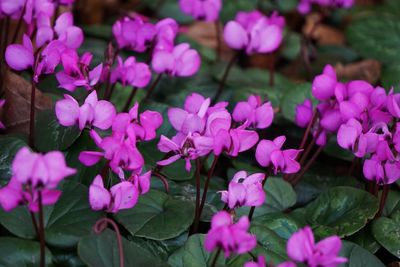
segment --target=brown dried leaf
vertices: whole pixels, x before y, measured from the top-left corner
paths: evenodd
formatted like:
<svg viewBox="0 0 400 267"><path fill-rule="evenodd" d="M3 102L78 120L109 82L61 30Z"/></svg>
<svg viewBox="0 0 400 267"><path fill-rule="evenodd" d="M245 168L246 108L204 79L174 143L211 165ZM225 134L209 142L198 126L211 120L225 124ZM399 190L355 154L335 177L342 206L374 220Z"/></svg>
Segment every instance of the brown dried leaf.
<svg viewBox="0 0 400 267"><path fill-rule="evenodd" d="M381 75L381 64L376 60L369 59L345 65L341 63L336 64L335 68L337 73L339 77L343 79L354 80L365 80L373 84L375 84L379 79Z"/></svg>
<svg viewBox="0 0 400 267"><path fill-rule="evenodd" d="M30 106L31 84L22 77L10 71L7 71L5 77L5 88L4 92L6 101L4 108L3 122L5 123L8 132L29 132ZM38 111L51 108L53 105L51 98L37 89L36 90L35 110Z"/></svg>
<svg viewBox="0 0 400 267"><path fill-rule="evenodd" d="M318 13L312 13L306 17L306 22L303 28L303 34L315 40L322 45L343 45L345 42L345 37L343 32L337 29L327 25L321 23L322 19L322 15Z"/></svg>

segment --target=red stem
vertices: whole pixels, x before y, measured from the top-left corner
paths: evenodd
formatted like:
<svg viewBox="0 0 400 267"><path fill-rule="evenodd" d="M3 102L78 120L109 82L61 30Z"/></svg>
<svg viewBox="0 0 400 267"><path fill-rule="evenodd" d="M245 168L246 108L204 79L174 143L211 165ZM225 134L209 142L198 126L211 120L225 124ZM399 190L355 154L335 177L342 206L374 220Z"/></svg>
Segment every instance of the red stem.
<svg viewBox="0 0 400 267"><path fill-rule="evenodd" d="M42 193L40 189L38 192L39 212L39 230L40 250L40 267L44 267L45 265L45 240L44 223L43 212L42 197Z"/></svg>
<svg viewBox="0 0 400 267"><path fill-rule="evenodd" d="M231 59L226 68L221 81L220 84L219 88L216 94L213 99L213 103L214 103L219 100L220 95L221 95L226 83L226 81L228 77L229 73L235 62L237 58L238 54L235 54Z"/></svg>
<svg viewBox="0 0 400 267"><path fill-rule="evenodd" d="M93 228L95 233L98 234L102 233L107 227L108 224L110 224L114 229L116 233L117 239L118 248L119 252L120 267L124 267L124 253L123 249L122 238L118 227L116 223L112 220L108 218L104 217L104 218L99 219L95 224Z"/></svg>
<svg viewBox="0 0 400 267"><path fill-rule="evenodd" d="M147 92L146 96L145 97L142 101L143 102L148 100L153 92L155 88L161 79L162 78L162 74L159 74L156 79L151 86Z"/></svg>
<svg viewBox="0 0 400 267"><path fill-rule="evenodd" d="M263 181L262 182L262 187L264 188L266 182L270 174L271 170L269 169L268 169L265 174L265 177ZM249 221L251 221L256 207L254 206L252 206L249 212L248 219L249 217Z"/></svg>
<svg viewBox="0 0 400 267"><path fill-rule="evenodd" d="M169 185L166 177L160 173L156 171L153 171L152 174L153 174L161 180L165 188L167 194L169 194Z"/></svg>
<svg viewBox="0 0 400 267"><path fill-rule="evenodd" d="M302 168L300 173L296 176L294 178L291 183L291 184L295 186L298 183L305 173L311 166L315 161L320 153L321 153L324 147L325 146L319 146L319 147L312 157L311 158L303 168Z"/></svg>
<svg viewBox="0 0 400 267"><path fill-rule="evenodd" d="M32 80L31 90L30 109L30 115L29 130L30 128L29 135L29 143L30 147L34 147L34 141L35 135L34 137L35 125L35 96L36 90L34 81Z"/></svg>
<svg viewBox="0 0 400 267"><path fill-rule="evenodd" d="M193 229L193 233L197 233L199 224L200 216L199 212L200 204L200 167L201 169L200 159L198 159L200 158L196 159L196 192L195 213L195 217Z"/></svg>
<svg viewBox="0 0 400 267"><path fill-rule="evenodd" d="M123 112L128 112L130 106L132 101L134 98L136 94L138 89L135 86L134 88L133 86L132 91L123 109Z"/></svg>
<svg viewBox="0 0 400 267"><path fill-rule="evenodd" d="M381 216L385 206L387 198L388 198L390 186L386 184L382 186L383 187L381 195L379 209L375 217L376 218L380 217Z"/></svg>

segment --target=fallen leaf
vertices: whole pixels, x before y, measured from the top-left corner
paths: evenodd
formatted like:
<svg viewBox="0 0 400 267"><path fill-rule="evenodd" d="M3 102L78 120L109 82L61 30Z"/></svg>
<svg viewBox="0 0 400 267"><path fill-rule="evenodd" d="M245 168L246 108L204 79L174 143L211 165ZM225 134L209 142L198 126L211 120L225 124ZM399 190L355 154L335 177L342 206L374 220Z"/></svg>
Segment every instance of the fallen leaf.
<svg viewBox="0 0 400 267"><path fill-rule="evenodd" d="M381 75L381 64L376 60L368 59L357 62L348 64L345 65L341 63L337 63L335 67L337 74L341 79L356 80L365 80L373 84L375 84L379 79Z"/></svg>
<svg viewBox="0 0 400 267"><path fill-rule="evenodd" d="M321 23L323 18L321 14L317 13L312 13L306 17L306 21L302 31L304 35L309 37L315 40L321 45L343 45L345 42L345 37L343 32L333 27Z"/></svg>
<svg viewBox="0 0 400 267"><path fill-rule="evenodd" d="M6 100L3 115L3 121L6 126L8 132L23 132L28 133L29 129L30 110L31 84L22 77L10 71L7 71L5 77L4 96ZM51 98L37 89L36 89L35 110L37 111L51 108L53 105Z"/></svg>

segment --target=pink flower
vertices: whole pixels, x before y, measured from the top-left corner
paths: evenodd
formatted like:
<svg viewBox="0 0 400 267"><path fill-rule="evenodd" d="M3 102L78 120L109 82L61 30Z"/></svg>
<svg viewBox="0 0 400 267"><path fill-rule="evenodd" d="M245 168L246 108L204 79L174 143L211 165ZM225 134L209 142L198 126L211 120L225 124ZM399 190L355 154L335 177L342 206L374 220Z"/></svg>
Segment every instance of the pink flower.
<svg viewBox="0 0 400 267"><path fill-rule="evenodd" d="M259 255L261 256L258 256L258 258L257 262L253 262L255 261L248 262L244 264L244 267L267 267L266 262L266 260L264 256L263 255Z"/></svg>
<svg viewBox="0 0 400 267"><path fill-rule="evenodd" d="M257 11L251 12L239 12L234 20L227 23L224 29L224 38L229 47L236 50L245 50L247 54L262 53L269 53L277 50L281 43L283 38L284 18L277 15L277 13L273 13L270 18L261 14L261 13Z"/></svg>
<svg viewBox="0 0 400 267"><path fill-rule="evenodd" d="M150 23L144 21L141 16L136 16L134 17L125 17L115 22L112 28L113 34L115 38L120 49L126 48L133 51L138 52L144 52L151 45L156 32L155 26Z"/></svg>
<svg viewBox="0 0 400 267"><path fill-rule="evenodd" d="M347 259L342 257L338 257L341 247L341 239L337 236L331 236L322 240L317 243L315 243L313 234L311 228L307 226L293 234L290 238L287 244L287 253L291 260L301 263L305 263L308 267L326 266L324 267L336 266L342 263L347 262ZM288 265L279 265L282 266L293 266L286 263Z"/></svg>
<svg viewBox="0 0 400 267"><path fill-rule="evenodd" d="M264 167L272 167L276 175L279 172L289 174L298 172L301 168L300 164L296 161L297 155L302 151L300 150L291 149L285 150L280 150L286 140L286 136L281 136L276 138L272 141L268 140L261 140L258 145L256 149L256 159L259 164Z"/></svg>
<svg viewBox="0 0 400 267"><path fill-rule="evenodd" d="M245 130L243 125L241 127L233 129L227 131L223 129L217 132L214 138L214 145L213 147L215 155L220 155L224 150L229 155L235 157L240 153L248 150L252 148L258 141L259 137L256 131Z"/></svg>
<svg viewBox="0 0 400 267"><path fill-rule="evenodd" d="M43 155L37 153L31 152L28 148L24 147L18 151L13 161L12 166L13 174L19 183L25 184L29 184L35 187L40 187L55 188L60 181L76 172L75 169L72 169L66 166L64 156L61 152L55 151L49 152Z"/></svg>
<svg viewBox="0 0 400 267"><path fill-rule="evenodd" d="M215 21L218 19L219 13L222 7L222 1L220 0L180 0L179 3L181 9L185 14L190 15L196 19L196 20Z"/></svg>
<svg viewBox="0 0 400 267"><path fill-rule="evenodd" d="M0 204L5 211L9 211L20 205L27 205L29 210L33 212L38 212L39 208L39 194L42 194L42 205L53 205L61 195L61 191L55 189L60 181L76 172L76 170L66 166L64 156L61 152L55 151L43 155L37 153L31 152L28 148L24 147L18 151L12 163L12 177L9 183L4 187L0 189Z"/></svg>
<svg viewBox="0 0 400 267"><path fill-rule="evenodd" d="M151 73L150 69L148 65L144 63L136 62L135 57L129 57L123 62L122 58L118 56L118 66L112 71L111 76L111 82L114 83L118 81L124 86L129 85L133 87L142 88L146 87L149 83L151 79Z"/></svg>
<svg viewBox="0 0 400 267"><path fill-rule="evenodd" d="M184 77L188 77L193 75L200 69L201 59L197 51L193 49L190 49L190 45L186 43L178 45L174 47L172 51L162 50L155 51L154 55L153 53L152 64L153 69L156 73L163 74L167 74L173 76Z"/></svg>
<svg viewBox="0 0 400 267"><path fill-rule="evenodd" d="M89 188L89 199L90 205L93 210L106 210L107 212L116 213L120 210L127 209L134 207L136 204L139 196L139 192L135 186L131 183L127 181L123 181L113 186L108 190L104 187L103 178L98 174L93 181Z"/></svg>
<svg viewBox="0 0 400 267"><path fill-rule="evenodd" d="M58 120L61 125L66 126L72 126L78 124L80 129L83 130L84 127L88 126L89 128L93 126L103 130L110 128L116 115L116 110L112 103L107 101L103 100L98 101L97 93L98 92L94 91L89 94L82 106L79 106L79 104L72 96L65 94L63 100L57 101L55 108L56 115Z"/></svg>
<svg viewBox="0 0 400 267"><path fill-rule="evenodd" d="M323 73L315 77L312 84L312 93L315 98L322 101L330 98L335 95L335 90L337 83L337 78L335 69L330 65L326 65L323 71Z"/></svg>
<svg viewBox="0 0 400 267"><path fill-rule="evenodd" d="M274 112L271 103L269 102L262 104L260 96L250 95L247 102L238 102L233 112L232 116L235 122L245 122L245 125L250 125L256 128L260 129L264 129L269 127L272 123L274 116Z"/></svg>
<svg viewBox="0 0 400 267"><path fill-rule="evenodd" d="M303 103L296 106L296 110L295 121L298 126L303 128L307 127L311 120L313 115L313 107L312 103L310 99L305 99Z"/></svg>
<svg viewBox="0 0 400 267"><path fill-rule="evenodd" d="M173 19L171 18L167 18L162 20L161 20L155 25L157 33L156 34L154 42L155 44L154 49L155 53L157 51L172 51L174 47L174 42L177 35L179 31L179 26L177 22Z"/></svg>
<svg viewBox="0 0 400 267"><path fill-rule="evenodd" d="M262 182L266 176L261 173L256 173L252 175L248 176L246 171L238 171L234 176L229 184L228 191L220 191L222 201L228 204L229 208L233 209L237 207L246 206L252 207L253 206L260 206L264 203L265 199L265 192L263 189Z"/></svg>
<svg viewBox="0 0 400 267"><path fill-rule="evenodd" d="M220 211L213 216L211 224L211 228L206 236L205 241L205 247L207 251L211 252L216 248L220 248L224 251L225 257L229 257L230 253L244 254L250 251L255 247L257 242L256 237L251 234L247 232L250 226L250 222L246 216L241 217L235 225L231 216L228 212L224 211Z"/></svg>
<svg viewBox="0 0 400 267"><path fill-rule="evenodd" d="M349 8L353 6L354 2L354 0L301 0L297 6L297 10L302 14L306 14L310 12L311 10L312 4L316 4L322 6L320 7L340 8Z"/></svg>
<svg viewBox="0 0 400 267"><path fill-rule="evenodd" d="M11 68L17 71L20 71L28 69L32 67L34 63L35 58L34 57L33 51L33 47L32 43L30 39L27 35L23 35L23 43L22 45L18 44L13 44L8 46L5 53L5 58L7 63L10 67Z"/></svg>
<svg viewBox="0 0 400 267"><path fill-rule="evenodd" d="M89 66L93 56L89 53L86 53L80 58L75 50L71 49L67 49L61 53L61 59L64 70L57 73L56 77L60 85L60 87L72 92L74 91L76 87L84 87L88 90L92 90L94 86L98 83L102 72L103 67L102 63L97 66L92 70L89 70Z"/></svg>
<svg viewBox="0 0 400 267"><path fill-rule="evenodd" d="M79 48L82 44L84 39L83 30L76 26L74 26L73 16L71 12L67 12L62 14L57 18L54 28L54 29L57 34L58 38L61 42L65 44L66 47L71 49L75 49Z"/></svg>

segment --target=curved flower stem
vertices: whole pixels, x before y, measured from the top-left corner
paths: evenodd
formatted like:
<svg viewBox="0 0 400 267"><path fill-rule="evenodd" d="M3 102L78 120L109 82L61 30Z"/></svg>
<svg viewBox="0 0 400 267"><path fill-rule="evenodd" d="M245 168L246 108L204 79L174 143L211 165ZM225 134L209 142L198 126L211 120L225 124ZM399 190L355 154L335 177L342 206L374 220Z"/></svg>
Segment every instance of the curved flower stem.
<svg viewBox="0 0 400 267"><path fill-rule="evenodd" d="M217 252L215 254L211 264L210 267L215 267L220 254L221 254L221 250L222 252L221 248L218 248Z"/></svg>
<svg viewBox="0 0 400 267"><path fill-rule="evenodd" d="M130 106L132 101L134 98L136 94L138 89L137 87L133 87L132 90L132 91L123 109L123 112L128 112Z"/></svg>
<svg viewBox="0 0 400 267"><path fill-rule="evenodd" d="M111 96L111 69L119 53L119 49L117 49L114 51L113 52L114 48L111 42L110 42L107 47L106 50L105 55L106 53L106 59L108 71L106 79L106 88L104 94L104 99L106 100L110 100Z"/></svg>
<svg viewBox="0 0 400 267"><path fill-rule="evenodd" d="M214 24L215 24L216 38L216 45L217 43L216 50L216 58L217 62L219 62L221 58L222 48L221 38L220 25L220 21L218 20L216 20Z"/></svg>
<svg viewBox="0 0 400 267"><path fill-rule="evenodd" d="M104 217L104 218L99 219L95 224L93 228L95 233L98 234L102 233L107 227L108 224L110 224L114 229L116 233L118 247L119 253L120 267L124 267L124 254L122 240L120 232L118 227L116 223L112 220L108 218Z"/></svg>
<svg viewBox="0 0 400 267"><path fill-rule="evenodd" d="M272 170L268 169L265 174L265 177L263 181L262 182L262 187L263 189L267 180L270 175L271 171ZM252 206L249 212L248 219L249 217L249 221L251 221L256 207L254 206Z"/></svg>
<svg viewBox="0 0 400 267"><path fill-rule="evenodd" d="M226 83L226 81L228 77L229 73L235 62L238 56L238 54L235 54L231 59L226 68L221 81L220 84L219 88L216 94L213 99L213 103L214 103L219 100L220 95L221 95Z"/></svg>
<svg viewBox="0 0 400 267"><path fill-rule="evenodd" d="M303 176L308 170L315 161L324 148L324 146L319 146L319 147L312 157L311 158L307 163L301 170L299 174L295 176L291 182L291 183L293 186L297 185L297 184Z"/></svg>
<svg viewBox="0 0 400 267"><path fill-rule="evenodd" d="M197 233L199 224L200 216L199 212L200 204L200 169L201 167L200 160L198 157L196 160L196 193L195 212L195 216L193 228L193 233Z"/></svg>
<svg viewBox="0 0 400 267"><path fill-rule="evenodd" d="M382 191L380 199L380 202L379 209L376 215L375 214L375 218L377 218L381 216L386 203L387 198L388 198L390 186L386 184L384 185L383 186Z"/></svg>
<svg viewBox="0 0 400 267"><path fill-rule="evenodd" d="M40 267L44 267L45 265L45 241L44 222L43 213L42 196L42 192L40 189L38 192L39 212L39 230L40 250Z"/></svg>
<svg viewBox="0 0 400 267"><path fill-rule="evenodd" d="M167 194L169 194L169 185L167 179L164 175L157 171L153 171L152 174L153 174L161 180L165 188Z"/></svg>
<svg viewBox="0 0 400 267"><path fill-rule="evenodd" d="M197 219L200 219L207 197L207 193L210 181L215 169L217 162L218 162L219 156L215 156L213 161L211 167L208 172L207 179L206 179L203 192L199 209L199 215Z"/></svg>
<svg viewBox="0 0 400 267"><path fill-rule="evenodd" d="M319 136L322 131L321 127L317 132L315 136L309 144L302 155L301 154L300 160L299 162L302 167L306 159L310 153L313 147L316 143L317 140Z"/></svg>
<svg viewBox="0 0 400 267"><path fill-rule="evenodd" d="M162 77L162 74L159 74L156 79L151 86L147 92L147 93L145 97L142 101L143 102L148 100L153 92L155 88L160 81Z"/></svg>

